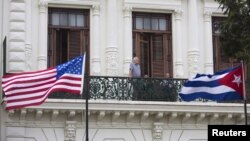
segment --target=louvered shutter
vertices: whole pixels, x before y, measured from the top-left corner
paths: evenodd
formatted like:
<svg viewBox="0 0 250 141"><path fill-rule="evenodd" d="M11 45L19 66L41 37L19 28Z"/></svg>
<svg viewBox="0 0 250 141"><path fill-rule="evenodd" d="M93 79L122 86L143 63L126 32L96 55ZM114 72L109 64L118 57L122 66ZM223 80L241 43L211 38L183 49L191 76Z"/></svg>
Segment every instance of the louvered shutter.
<svg viewBox="0 0 250 141"><path fill-rule="evenodd" d="M151 60L152 68L151 66L152 73L152 77L164 77L164 67L165 69L164 59L163 42L163 35L152 35L151 38Z"/></svg>
<svg viewBox="0 0 250 141"><path fill-rule="evenodd" d="M83 37L82 33L84 33L80 30L69 30L68 35L68 60L70 60L82 54L83 54Z"/></svg>

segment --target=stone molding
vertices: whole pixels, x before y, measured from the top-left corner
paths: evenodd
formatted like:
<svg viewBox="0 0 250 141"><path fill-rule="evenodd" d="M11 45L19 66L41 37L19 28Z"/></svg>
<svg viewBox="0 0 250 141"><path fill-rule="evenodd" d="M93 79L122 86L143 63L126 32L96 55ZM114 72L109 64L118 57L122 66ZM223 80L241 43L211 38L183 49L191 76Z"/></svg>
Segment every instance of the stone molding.
<svg viewBox="0 0 250 141"><path fill-rule="evenodd" d="M157 121L163 122L163 127L164 129L167 125L169 129L173 126L178 126L182 127L188 125L193 124L193 127L202 125L205 128L207 124L244 124L244 112L241 104L229 103L214 103L210 102L204 103L195 102L191 103L169 102L149 102L127 101L122 102L120 101L107 101L89 100L89 116L91 120L91 124L98 126L103 126L103 123L108 126L115 126L113 127L128 125L135 128L139 126L144 127L150 128ZM42 123L39 119L43 119L44 124L50 123L50 121L64 122L68 120L78 122L76 123L82 123L82 118L78 118L84 115L84 100L49 100L40 106L25 108L21 110L13 110L9 111L8 118L6 122L10 126L17 126L19 125L28 119L31 123L35 122ZM250 110L250 106L248 106L248 110ZM80 124L75 126L83 126Z"/></svg>

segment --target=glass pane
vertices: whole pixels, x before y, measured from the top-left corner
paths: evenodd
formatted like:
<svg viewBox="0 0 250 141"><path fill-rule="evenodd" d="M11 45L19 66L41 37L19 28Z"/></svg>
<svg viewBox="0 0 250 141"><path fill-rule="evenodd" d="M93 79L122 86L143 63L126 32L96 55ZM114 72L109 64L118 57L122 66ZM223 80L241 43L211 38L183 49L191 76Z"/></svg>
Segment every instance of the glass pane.
<svg viewBox="0 0 250 141"><path fill-rule="evenodd" d="M76 18L75 14L69 14L69 26L76 26Z"/></svg>
<svg viewBox="0 0 250 141"><path fill-rule="evenodd" d="M152 19L152 30L159 30L158 27L158 19Z"/></svg>
<svg viewBox="0 0 250 141"><path fill-rule="evenodd" d="M67 14L60 14L60 25L67 26L68 24L67 23L68 19L67 18Z"/></svg>
<svg viewBox="0 0 250 141"><path fill-rule="evenodd" d="M161 19L159 20L160 24L160 30L167 30L167 21L165 19Z"/></svg>
<svg viewBox="0 0 250 141"><path fill-rule="evenodd" d="M150 18L146 17L144 19L144 29L151 29L150 26Z"/></svg>
<svg viewBox="0 0 250 141"><path fill-rule="evenodd" d="M52 25L59 25L59 16L61 16L57 13L52 13Z"/></svg>
<svg viewBox="0 0 250 141"><path fill-rule="evenodd" d="M155 36L151 39L153 39L152 43L153 47L153 59L156 60L163 60L163 37L161 36Z"/></svg>
<svg viewBox="0 0 250 141"><path fill-rule="evenodd" d="M136 29L143 29L143 21L141 17L137 17L136 20Z"/></svg>
<svg viewBox="0 0 250 141"><path fill-rule="evenodd" d="M77 26L84 26L84 16L82 15L77 15Z"/></svg>

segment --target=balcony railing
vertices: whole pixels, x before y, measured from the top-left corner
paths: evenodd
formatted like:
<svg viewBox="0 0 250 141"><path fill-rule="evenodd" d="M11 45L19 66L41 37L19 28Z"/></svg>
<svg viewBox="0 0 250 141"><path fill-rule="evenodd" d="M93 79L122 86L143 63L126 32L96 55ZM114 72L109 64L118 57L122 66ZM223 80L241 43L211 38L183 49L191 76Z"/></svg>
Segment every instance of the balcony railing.
<svg viewBox="0 0 250 141"><path fill-rule="evenodd" d="M90 99L104 99L125 100L148 101L179 101L178 93L186 79L173 79L151 78L138 78L118 77L96 76L89 76L89 95ZM87 89L87 80L85 76L84 89L83 95L75 95L67 93L55 93L50 95L49 98L72 99L83 99L86 97Z"/></svg>
<svg viewBox="0 0 250 141"><path fill-rule="evenodd" d="M118 100L124 100L147 101L169 101L173 102L180 101L178 94L180 90L186 79L180 79L150 78L137 78L121 77L99 76L90 76L88 84L85 76L85 78L83 95L77 95L66 93L54 93L49 96L49 98L70 99L85 99L87 91L87 84L89 87L89 99ZM249 102L250 95L249 97L250 89L250 83L248 80L246 83L246 89L248 100ZM209 100L202 99L198 99L195 101L201 101L205 102ZM240 101L223 101L226 102L242 102Z"/></svg>

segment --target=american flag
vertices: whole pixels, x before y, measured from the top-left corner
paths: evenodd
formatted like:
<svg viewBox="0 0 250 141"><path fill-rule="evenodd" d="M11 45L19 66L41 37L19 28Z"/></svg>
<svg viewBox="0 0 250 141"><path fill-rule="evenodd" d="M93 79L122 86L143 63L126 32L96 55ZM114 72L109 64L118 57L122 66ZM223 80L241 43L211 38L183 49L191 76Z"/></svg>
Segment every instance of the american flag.
<svg viewBox="0 0 250 141"><path fill-rule="evenodd" d="M83 85L84 76L85 58L84 56L80 56L58 66L44 70L32 72L27 72L16 74L7 75L2 77L2 83L3 89L5 94L4 101L6 105L5 109L8 110L26 107L29 106L39 105L43 103L51 93L56 92L68 92L74 94L81 94Z"/></svg>

